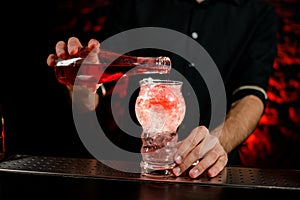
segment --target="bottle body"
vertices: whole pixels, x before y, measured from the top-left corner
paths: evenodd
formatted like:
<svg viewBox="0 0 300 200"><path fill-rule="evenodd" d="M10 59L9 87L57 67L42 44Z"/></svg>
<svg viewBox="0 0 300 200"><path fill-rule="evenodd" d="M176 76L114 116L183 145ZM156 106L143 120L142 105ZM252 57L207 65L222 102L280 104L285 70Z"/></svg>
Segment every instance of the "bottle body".
<svg viewBox="0 0 300 200"><path fill-rule="evenodd" d="M156 57L143 57L123 55L108 51L100 50L95 56L97 56L97 59L91 59L87 56L73 58L66 60L60 60L56 62L55 69L55 74L58 81L63 84L68 85L74 85L75 81L78 83L94 83L99 84L117 80L124 76L129 76L139 74L166 74L170 73L171 67L171 62L169 58L164 56ZM95 60L92 63L91 60Z"/></svg>

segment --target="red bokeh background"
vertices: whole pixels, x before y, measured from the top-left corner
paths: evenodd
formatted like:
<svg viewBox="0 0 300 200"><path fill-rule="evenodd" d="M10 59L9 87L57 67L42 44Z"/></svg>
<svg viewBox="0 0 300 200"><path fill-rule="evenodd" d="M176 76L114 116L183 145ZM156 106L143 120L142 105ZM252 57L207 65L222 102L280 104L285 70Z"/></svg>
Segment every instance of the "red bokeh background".
<svg viewBox="0 0 300 200"><path fill-rule="evenodd" d="M265 112L261 119L258 127L250 137L246 140L241 149L240 152L244 165L251 166L271 167L282 168L299 168L300 138L300 62L300 17L299 12L300 8L298 0L269 0L275 7L279 20L279 28L277 36L278 40L278 55L273 66L274 70L269 82L268 98L269 98Z"/></svg>

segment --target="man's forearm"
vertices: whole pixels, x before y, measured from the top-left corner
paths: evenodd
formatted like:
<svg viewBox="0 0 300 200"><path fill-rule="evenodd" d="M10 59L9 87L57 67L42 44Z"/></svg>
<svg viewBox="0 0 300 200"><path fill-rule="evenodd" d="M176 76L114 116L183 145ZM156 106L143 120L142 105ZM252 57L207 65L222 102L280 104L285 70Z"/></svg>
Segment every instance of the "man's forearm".
<svg viewBox="0 0 300 200"><path fill-rule="evenodd" d="M215 130L212 131L212 134L217 135L226 152L228 153L232 151L236 147L244 141L254 130L256 128L264 109L264 106L261 100L257 97L253 95L249 95L233 103L230 110L227 115L224 124Z"/></svg>

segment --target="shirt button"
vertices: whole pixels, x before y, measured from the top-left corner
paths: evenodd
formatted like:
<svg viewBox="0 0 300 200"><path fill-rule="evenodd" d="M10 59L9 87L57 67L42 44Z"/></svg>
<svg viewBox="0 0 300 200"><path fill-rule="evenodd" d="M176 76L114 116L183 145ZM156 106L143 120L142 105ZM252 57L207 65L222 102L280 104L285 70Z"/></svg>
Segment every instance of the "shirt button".
<svg viewBox="0 0 300 200"><path fill-rule="evenodd" d="M195 67L195 64L193 63L189 63L188 66L191 67Z"/></svg>
<svg viewBox="0 0 300 200"><path fill-rule="evenodd" d="M198 33L197 32L193 32L192 34L192 38L195 39L199 38L198 37Z"/></svg>

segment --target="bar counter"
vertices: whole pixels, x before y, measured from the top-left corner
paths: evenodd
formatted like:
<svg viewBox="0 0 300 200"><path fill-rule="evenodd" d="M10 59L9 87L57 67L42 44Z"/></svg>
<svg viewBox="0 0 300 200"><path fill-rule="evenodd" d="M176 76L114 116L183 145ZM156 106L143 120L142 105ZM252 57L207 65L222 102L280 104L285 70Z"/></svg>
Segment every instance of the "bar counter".
<svg viewBox="0 0 300 200"><path fill-rule="evenodd" d="M153 178L141 176L139 173L130 173L113 169L95 159L32 156L28 155L16 155L0 162L0 200L13 199L121 199L164 200L168 199L173 200L181 200L198 199L202 200L211 199L215 200L222 199L249 199L253 200L260 199L283 198L290 199L299 197L300 193L300 170L261 169L229 166L224 169L217 177L209 178L203 175L196 179L192 179L184 175L176 178ZM119 161L108 161L122 165L126 168L130 169L134 168L138 169L139 163Z"/></svg>

